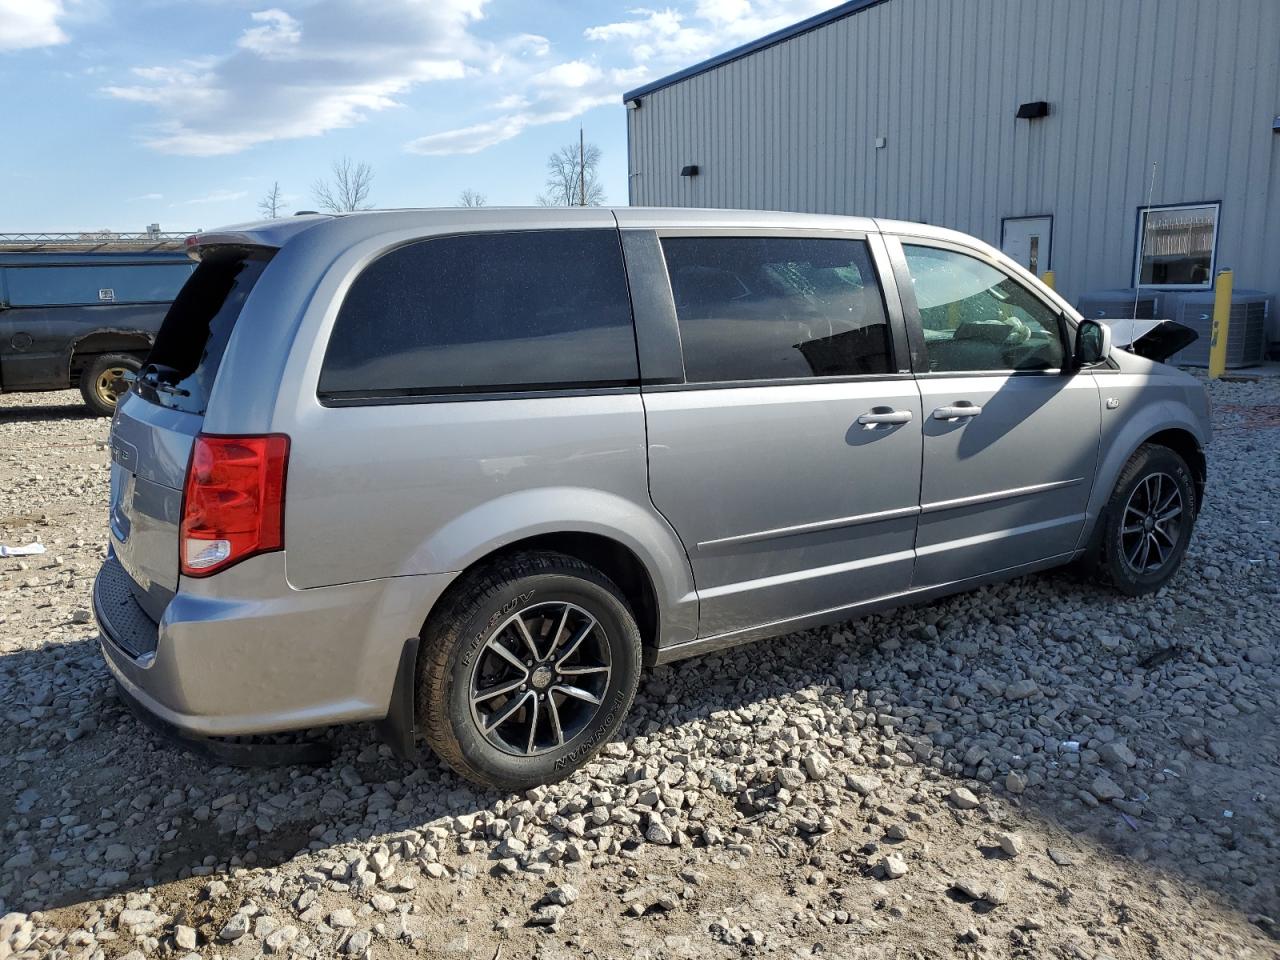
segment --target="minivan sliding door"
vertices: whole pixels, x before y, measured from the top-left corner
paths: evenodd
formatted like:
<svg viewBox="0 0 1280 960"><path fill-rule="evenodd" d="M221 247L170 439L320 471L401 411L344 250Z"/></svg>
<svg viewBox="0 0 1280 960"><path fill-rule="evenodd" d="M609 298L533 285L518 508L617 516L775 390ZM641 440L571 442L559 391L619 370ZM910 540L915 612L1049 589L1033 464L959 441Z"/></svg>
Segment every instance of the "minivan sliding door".
<svg viewBox="0 0 1280 960"><path fill-rule="evenodd" d="M878 237L859 233L812 234L790 231L658 230L658 251L623 230L636 310L653 502L679 533L691 559L699 598L701 638L733 638L756 631L770 632L811 615L829 615L908 588L912 575L921 457L921 404L905 358L905 336L898 336L896 294L887 301L877 271ZM649 313L668 316L671 338L655 345Z"/></svg>

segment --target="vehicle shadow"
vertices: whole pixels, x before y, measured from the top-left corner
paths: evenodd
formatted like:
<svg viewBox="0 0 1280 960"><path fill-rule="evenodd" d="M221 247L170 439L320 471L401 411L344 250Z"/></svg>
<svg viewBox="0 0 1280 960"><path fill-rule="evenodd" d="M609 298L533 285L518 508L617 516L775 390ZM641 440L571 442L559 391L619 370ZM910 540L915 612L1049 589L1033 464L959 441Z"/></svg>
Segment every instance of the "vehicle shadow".
<svg viewBox="0 0 1280 960"><path fill-rule="evenodd" d="M0 424L29 422L33 423L72 420L85 420L100 419L92 413L82 404L60 404L42 405L28 404L6 405L0 408ZM110 422L103 418L104 424Z"/></svg>
<svg viewBox="0 0 1280 960"><path fill-rule="evenodd" d="M1062 575L1049 574L856 621L822 633L811 631L651 671L623 730L626 739L676 737L725 710L752 714L763 705L805 689L844 702L863 725L859 736L929 778L970 785L1110 851L1205 887L1242 912L1280 916L1280 850L1275 830L1280 794L1280 742L1265 711L1236 711L1206 736L1203 721L1184 710L1190 700L1143 698L1121 716L1116 705L1135 685L1163 689L1163 678L1183 671L1190 647L1180 639L1201 628L1193 615L1114 647L1099 641L1090 620L1139 618L1143 610ZM507 796L473 789L423 750L420 766L401 764L376 742L371 724L326 731L336 755L326 768L235 769L212 766L156 737L119 699L90 636L0 656L5 725L0 737L0 754L15 761L0 796L8 855L0 892L10 909L50 909L187 877L279 864L298 854L418 828L440 818L493 810ZM1087 760L1108 732L1120 733L1140 759L1137 770L1113 770ZM1135 797L1130 812L1081 800L1092 778L1105 772ZM1016 674L1035 680L1038 693L1027 699L1005 697L1004 683ZM26 683L30 677L66 678L50 698ZM1043 751L1033 759L1008 748L1012 733ZM1030 781L1020 796L1001 787L1010 769ZM945 681L929 664L945 657ZM1222 831L1222 810L1231 809L1230 830ZM1072 614L1092 605L1089 619Z"/></svg>

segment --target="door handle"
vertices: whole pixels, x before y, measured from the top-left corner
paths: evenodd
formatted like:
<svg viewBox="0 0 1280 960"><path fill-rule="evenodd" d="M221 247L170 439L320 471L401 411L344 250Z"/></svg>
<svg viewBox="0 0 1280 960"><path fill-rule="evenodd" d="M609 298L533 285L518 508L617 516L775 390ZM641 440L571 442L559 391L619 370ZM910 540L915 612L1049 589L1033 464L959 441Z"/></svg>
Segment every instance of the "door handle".
<svg viewBox="0 0 1280 960"><path fill-rule="evenodd" d="M857 423L872 428L878 425L886 425L903 424L912 420L913 416L912 412L908 410L901 411L895 410L878 410L860 415L857 419Z"/></svg>
<svg viewBox="0 0 1280 960"><path fill-rule="evenodd" d="M981 415L983 408L978 405L962 401L954 405L941 406L932 412L932 418L939 420L952 422L964 419L969 419Z"/></svg>

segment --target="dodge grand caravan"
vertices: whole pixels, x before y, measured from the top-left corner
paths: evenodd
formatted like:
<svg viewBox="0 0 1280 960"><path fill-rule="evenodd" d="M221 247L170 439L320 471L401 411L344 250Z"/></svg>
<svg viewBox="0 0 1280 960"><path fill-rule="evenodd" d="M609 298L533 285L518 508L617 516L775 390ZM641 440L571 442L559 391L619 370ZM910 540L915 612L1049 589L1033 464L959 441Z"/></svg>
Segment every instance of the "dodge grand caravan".
<svg viewBox="0 0 1280 960"><path fill-rule="evenodd" d="M205 232L188 241L198 266L167 314L147 363L113 419L109 555L94 586L104 657L128 700L190 741L379 719L394 748L407 755L418 734L458 772L481 784L515 790L569 775L615 733L631 703L643 667L1077 561L1129 596L1161 588L1181 565L1204 489L1208 401L1194 378L1111 345L1109 334L995 249L962 234L914 224L832 216L635 209L393 211L301 217Z"/></svg>

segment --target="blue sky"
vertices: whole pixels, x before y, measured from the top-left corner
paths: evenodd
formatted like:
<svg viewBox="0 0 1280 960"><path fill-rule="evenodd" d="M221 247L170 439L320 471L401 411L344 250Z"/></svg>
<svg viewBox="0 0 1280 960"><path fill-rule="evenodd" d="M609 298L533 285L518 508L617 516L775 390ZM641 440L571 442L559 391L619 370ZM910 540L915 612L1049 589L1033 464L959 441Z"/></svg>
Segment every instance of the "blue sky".
<svg viewBox="0 0 1280 960"><path fill-rule="evenodd" d="M543 187L546 155L577 138L579 123L603 152L601 176L609 204L627 203L625 113L620 93L834 5L834 0L675 0L662 4L537 0L0 0L0 108L6 148L0 153L0 231L138 229L153 221L170 230L191 230L255 218L257 202L278 179L289 211L314 207L310 187L340 156L370 163L375 172L371 200L380 207L452 205L464 188L481 192L491 204L531 205Z"/></svg>

